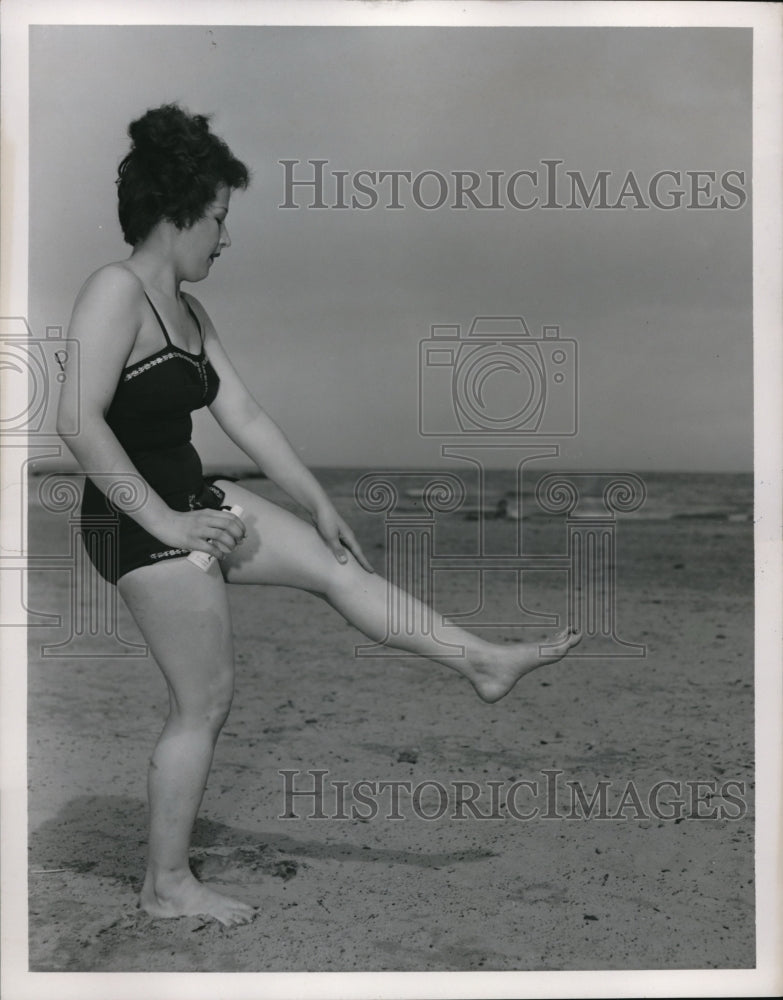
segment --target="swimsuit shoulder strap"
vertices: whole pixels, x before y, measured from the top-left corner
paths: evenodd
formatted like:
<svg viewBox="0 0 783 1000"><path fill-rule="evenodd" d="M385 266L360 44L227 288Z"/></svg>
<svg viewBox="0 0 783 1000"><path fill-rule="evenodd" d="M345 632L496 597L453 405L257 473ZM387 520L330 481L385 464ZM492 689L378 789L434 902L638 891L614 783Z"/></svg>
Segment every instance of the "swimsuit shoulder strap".
<svg viewBox="0 0 783 1000"><path fill-rule="evenodd" d="M191 316L194 320L196 324L199 334L202 345L203 345L204 339L202 327L197 315L186 298L183 296L184 301L187 308Z"/></svg>
<svg viewBox="0 0 783 1000"><path fill-rule="evenodd" d="M145 290L144 294L163 332L166 342L169 347L173 346L165 326L157 310Z"/></svg>

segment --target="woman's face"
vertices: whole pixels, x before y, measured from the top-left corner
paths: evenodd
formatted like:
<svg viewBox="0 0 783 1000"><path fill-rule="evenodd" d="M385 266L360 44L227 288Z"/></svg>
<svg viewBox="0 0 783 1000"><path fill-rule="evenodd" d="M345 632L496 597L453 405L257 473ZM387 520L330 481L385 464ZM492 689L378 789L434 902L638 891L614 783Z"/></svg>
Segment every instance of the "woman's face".
<svg viewBox="0 0 783 1000"><path fill-rule="evenodd" d="M179 255L183 280L198 281L207 276L215 259L219 256L223 249L232 244L225 223L232 189L222 184L217 190L215 199L207 208L203 216L189 227L180 231Z"/></svg>

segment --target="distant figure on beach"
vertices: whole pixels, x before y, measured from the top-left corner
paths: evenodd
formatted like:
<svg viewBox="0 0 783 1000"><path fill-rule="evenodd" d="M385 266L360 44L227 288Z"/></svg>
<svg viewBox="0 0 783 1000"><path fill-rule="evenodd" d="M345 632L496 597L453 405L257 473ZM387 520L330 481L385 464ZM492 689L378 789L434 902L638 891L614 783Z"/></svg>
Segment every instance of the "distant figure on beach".
<svg viewBox="0 0 783 1000"><path fill-rule="evenodd" d="M148 783L150 814L148 866L140 898L141 907L155 918L202 914L229 926L252 920L256 908L203 886L189 870L188 856L191 831L203 796L216 742L232 703L234 674L231 624L225 584L266 584L299 588L323 597L350 623L376 643L387 635L387 581L374 573L352 532L279 429L246 389L203 306L181 284L204 280L231 241L225 224L232 192L248 185L248 169L210 129L208 119L171 104L148 111L128 127L132 147L120 164L118 181L119 219L131 256L103 266L87 279L76 298L69 335L80 344L80 376L64 383L59 427L70 427L78 412L81 433L66 440L86 474L82 510L85 544L98 573L117 586L167 681L170 713L152 755ZM398 647L441 663L462 673L485 702L497 702L528 672L561 659L580 638L568 629L551 638L543 652L538 643L494 644L444 623L434 614L434 633L401 634ZM310 516L311 524L224 477L204 478L200 459L191 442L191 412L206 405L228 436ZM117 547L103 545L94 525L102 518L117 517ZM443 657L439 639L465 647L463 657ZM187 558L192 551L216 557L203 569Z"/></svg>

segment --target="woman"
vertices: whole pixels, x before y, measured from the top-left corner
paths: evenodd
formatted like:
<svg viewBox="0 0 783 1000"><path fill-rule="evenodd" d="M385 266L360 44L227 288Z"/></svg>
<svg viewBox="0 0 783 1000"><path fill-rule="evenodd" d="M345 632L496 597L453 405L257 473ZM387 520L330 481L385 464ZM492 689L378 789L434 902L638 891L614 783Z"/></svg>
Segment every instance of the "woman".
<svg viewBox="0 0 783 1000"><path fill-rule="evenodd" d="M248 170L209 129L208 120L168 104L148 112L128 128L133 146L118 170L119 217L125 240L133 247L130 258L103 266L88 279L76 299L69 336L80 341L80 380L68 380L60 406L65 427L79 408L82 431L68 442L87 476L82 506L85 542L99 573L117 585L167 681L170 712L152 756L149 774L149 863L139 903L152 916L207 915L228 926L251 920L255 909L198 883L187 865L190 834L203 795L217 737L228 715L233 693L233 651L226 582L294 586L320 595L369 638L380 642L386 634L387 582L374 574L353 533L272 420L253 399L233 367L203 306L180 286L206 278L220 254L232 244L225 224L232 191L248 185ZM415 634L402 638L400 647L457 669L488 703L502 698L527 671L562 658L579 637L566 630L541 654L538 644L494 645L453 627L448 629L448 642L464 645L464 657L441 659L437 636L443 620L435 615L435 635ZM206 480L191 441L191 411L206 405L229 437L310 515L312 525L227 479ZM118 517L116 550L101 543L93 526L108 515ZM217 557L206 572L185 558L193 550ZM223 508L241 506L241 518Z"/></svg>

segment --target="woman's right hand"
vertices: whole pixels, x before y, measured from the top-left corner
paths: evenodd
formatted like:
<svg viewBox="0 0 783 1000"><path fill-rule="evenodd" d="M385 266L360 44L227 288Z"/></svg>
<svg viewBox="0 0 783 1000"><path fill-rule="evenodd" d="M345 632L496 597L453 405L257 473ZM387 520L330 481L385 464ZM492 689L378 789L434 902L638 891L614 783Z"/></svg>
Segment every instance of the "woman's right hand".
<svg viewBox="0 0 783 1000"><path fill-rule="evenodd" d="M189 551L200 551L219 558L231 552L244 540L246 533L243 523L237 516L227 511L207 509L184 512L170 510L165 523L155 536L173 548L185 549Z"/></svg>

